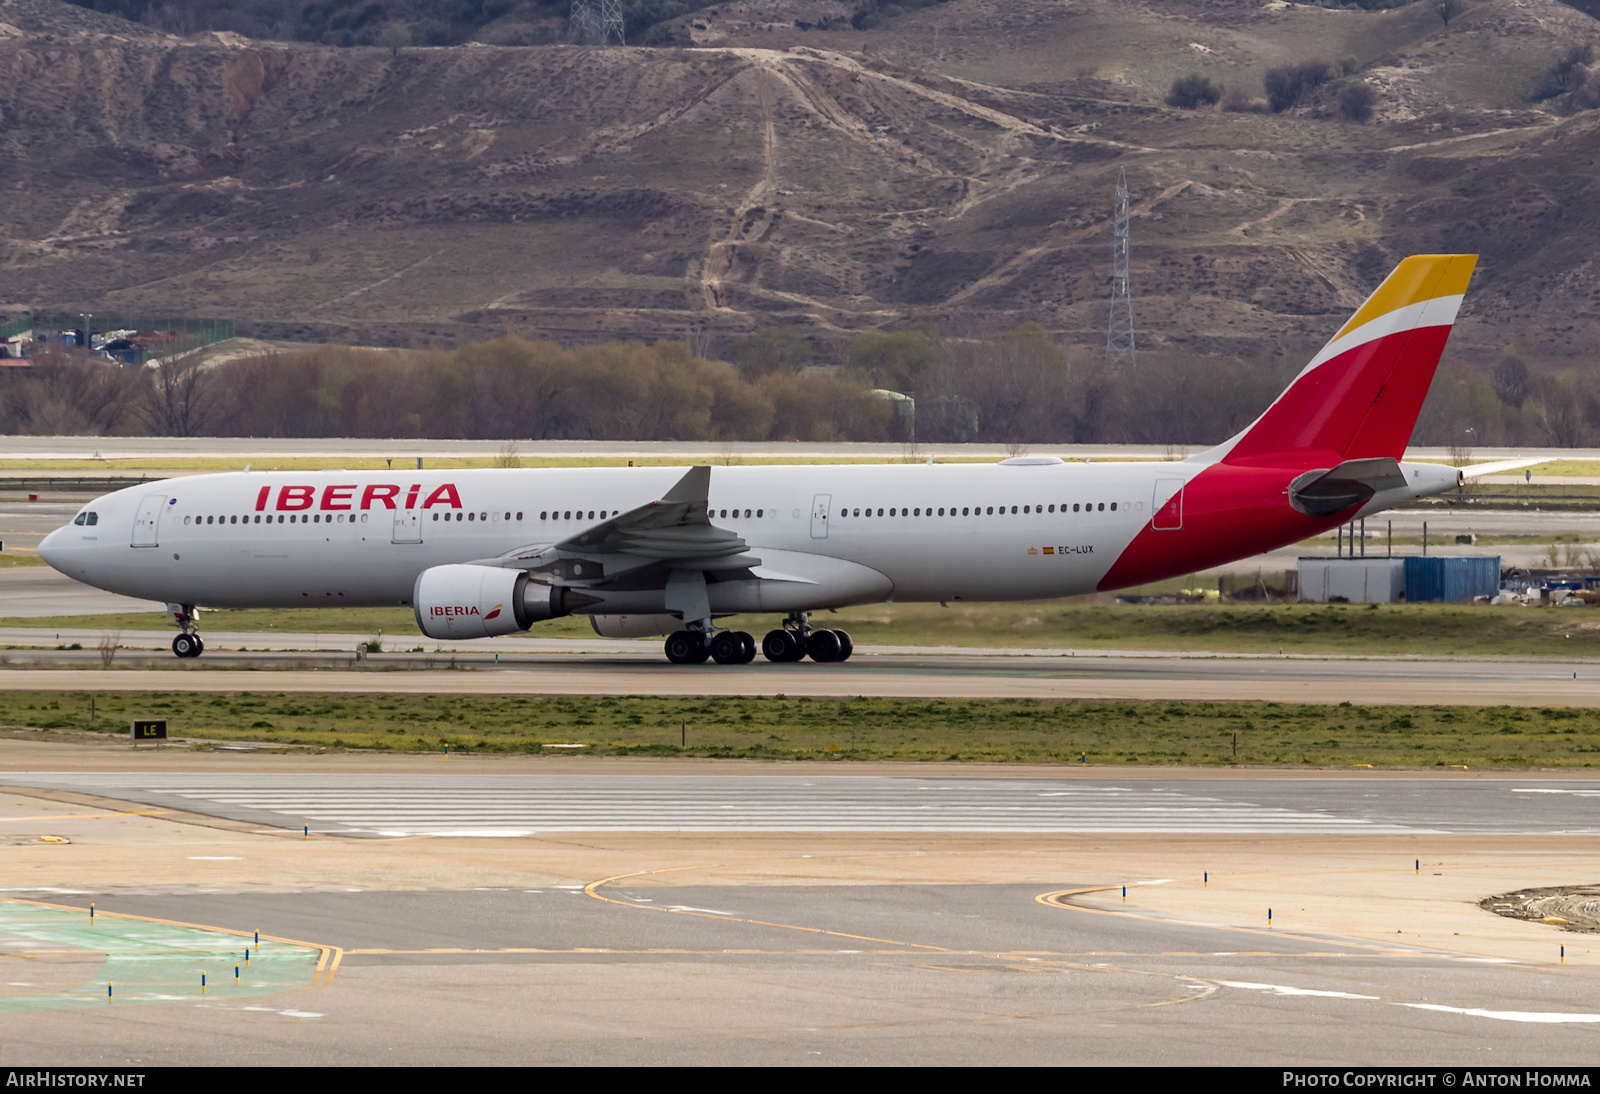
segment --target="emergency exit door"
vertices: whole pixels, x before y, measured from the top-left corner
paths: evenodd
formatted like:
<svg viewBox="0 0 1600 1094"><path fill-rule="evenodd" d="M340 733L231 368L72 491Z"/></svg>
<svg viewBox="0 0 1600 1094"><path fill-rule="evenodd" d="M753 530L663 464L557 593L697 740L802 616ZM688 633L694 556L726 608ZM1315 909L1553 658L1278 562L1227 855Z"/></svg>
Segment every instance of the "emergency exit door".
<svg viewBox="0 0 1600 1094"><path fill-rule="evenodd" d="M811 538L820 539L828 537L828 521L832 495L820 494L814 497L811 521Z"/></svg>
<svg viewBox="0 0 1600 1094"><path fill-rule="evenodd" d="M1183 489L1186 481L1182 479L1158 479L1155 485L1152 506L1154 514L1151 525L1154 530L1181 530L1183 526Z"/></svg>

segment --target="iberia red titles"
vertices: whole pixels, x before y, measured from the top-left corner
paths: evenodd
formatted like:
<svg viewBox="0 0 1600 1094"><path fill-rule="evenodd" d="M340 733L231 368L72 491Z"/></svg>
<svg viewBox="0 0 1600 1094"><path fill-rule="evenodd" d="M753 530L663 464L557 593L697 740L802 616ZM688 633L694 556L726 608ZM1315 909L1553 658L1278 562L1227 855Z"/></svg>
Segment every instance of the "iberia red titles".
<svg viewBox="0 0 1600 1094"><path fill-rule="evenodd" d="M316 508L321 511L369 510L379 508L394 510L401 507L399 501L402 487L398 484L331 484L321 487L320 496L316 486L302 485L263 486L259 489L254 508L258 513L270 507L277 511L298 511ZM445 483L434 488L421 502L420 509L439 507L462 508L457 487L452 483ZM404 509L415 509L423 489L422 484L410 484L406 489Z"/></svg>

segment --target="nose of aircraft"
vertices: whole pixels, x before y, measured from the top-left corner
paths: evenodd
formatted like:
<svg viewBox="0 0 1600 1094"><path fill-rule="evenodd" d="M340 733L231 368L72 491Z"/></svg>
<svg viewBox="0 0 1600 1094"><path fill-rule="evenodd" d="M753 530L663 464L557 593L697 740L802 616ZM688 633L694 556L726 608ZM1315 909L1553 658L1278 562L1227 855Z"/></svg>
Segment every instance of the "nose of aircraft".
<svg viewBox="0 0 1600 1094"><path fill-rule="evenodd" d="M38 548L40 556L52 567L61 570L64 559L63 545L69 528L63 527L50 532L40 543Z"/></svg>

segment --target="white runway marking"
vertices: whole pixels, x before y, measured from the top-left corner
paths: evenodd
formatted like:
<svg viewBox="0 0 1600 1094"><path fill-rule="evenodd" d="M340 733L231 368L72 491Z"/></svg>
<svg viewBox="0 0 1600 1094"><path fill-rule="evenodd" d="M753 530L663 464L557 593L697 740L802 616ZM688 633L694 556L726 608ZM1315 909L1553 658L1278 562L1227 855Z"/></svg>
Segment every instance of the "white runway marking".
<svg viewBox="0 0 1600 1094"><path fill-rule="evenodd" d="M1378 1000L1377 996L1366 995L1335 991L1298 988L1289 986L1248 982L1218 981L1223 987L1267 992L1279 996L1298 996L1361 1000Z"/></svg>
<svg viewBox="0 0 1600 1094"><path fill-rule="evenodd" d="M805 784L793 778L734 776L362 776L166 774L87 774L27 776L28 783L100 793L258 823L277 823L296 832L305 824L320 833L394 837L413 836L502 837L567 831L690 831L1126 833L1401 833L1431 829L1348 815L1229 799L1225 787L1203 794L1166 788L1054 783L1049 795L1040 795L1040 780L836 777Z"/></svg>
<svg viewBox="0 0 1600 1094"><path fill-rule="evenodd" d="M1437 1004L1419 1003L1399 1003L1407 1008L1488 1018L1506 1021L1541 1024L1600 1023L1600 1014L1590 1014L1559 1012L1533 1012L1488 1010L1480 1008L1460 1008Z"/></svg>

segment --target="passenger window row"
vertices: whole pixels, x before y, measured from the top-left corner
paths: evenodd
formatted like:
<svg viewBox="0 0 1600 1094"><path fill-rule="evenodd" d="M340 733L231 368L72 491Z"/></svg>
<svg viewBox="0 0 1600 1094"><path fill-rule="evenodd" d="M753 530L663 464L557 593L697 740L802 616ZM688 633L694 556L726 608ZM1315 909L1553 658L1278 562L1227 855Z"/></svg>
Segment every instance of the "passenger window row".
<svg viewBox="0 0 1600 1094"><path fill-rule="evenodd" d="M188 525L192 522L196 525L227 524L259 524L290 523L357 523L357 513L318 514L296 514L282 515L266 514L264 518L261 514L238 516L185 516L183 524ZM365 512L360 515L360 522L366 523L369 517Z"/></svg>
<svg viewBox="0 0 1600 1094"><path fill-rule="evenodd" d="M582 510L576 511L541 511L539 519L544 520L596 519L596 511L589 511L586 518ZM608 512L602 509L598 514L598 519L608 519ZM618 511L610 511L609 516L613 517L618 515ZM521 520L521 514L518 514L518 519Z"/></svg>
<svg viewBox="0 0 1600 1094"><path fill-rule="evenodd" d="M958 508L948 507L948 516L1019 514L1019 506L1013 505L1009 507L1001 506L979 506ZM887 516L947 516L947 508L915 508L909 509L892 507L887 510ZM839 517L886 516L885 508L858 508L842 507L838 513ZM1118 502L1107 503L1072 503L1070 512L1118 510ZM1024 505L1020 507L1021 515L1051 513L1057 513L1058 505ZM1067 503L1059 503L1059 513L1068 513Z"/></svg>
<svg viewBox="0 0 1600 1094"><path fill-rule="evenodd" d="M314 514L266 514L264 520L265 524L282 523L357 523L358 513ZM185 516L184 524L206 525L219 524L263 524L263 515L248 515L242 516ZM502 514L478 513L464 513L457 511L442 513L443 520L487 521L491 519L513 521L513 512L507 511ZM361 513L358 518L361 523L367 523L369 514ZM515 521L523 520L523 512L515 512ZM433 521L441 520L441 513L434 512ZM85 523L82 518L74 523Z"/></svg>

